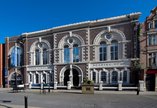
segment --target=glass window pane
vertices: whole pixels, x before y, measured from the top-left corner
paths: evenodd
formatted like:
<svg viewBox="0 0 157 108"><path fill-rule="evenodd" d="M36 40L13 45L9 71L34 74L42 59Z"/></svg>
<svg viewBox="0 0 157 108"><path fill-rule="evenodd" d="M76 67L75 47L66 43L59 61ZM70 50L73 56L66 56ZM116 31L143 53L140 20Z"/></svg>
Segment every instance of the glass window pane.
<svg viewBox="0 0 157 108"><path fill-rule="evenodd" d="M106 83L107 77L106 79L107 75L106 72L101 72L101 81L103 81L103 83Z"/></svg>
<svg viewBox="0 0 157 108"><path fill-rule="evenodd" d="M79 62L79 49L77 44L76 43L73 47L73 62Z"/></svg>
<svg viewBox="0 0 157 108"><path fill-rule="evenodd" d="M36 49L35 53L36 55L36 65L39 65L40 63L40 54L39 49Z"/></svg>
<svg viewBox="0 0 157 108"><path fill-rule="evenodd" d="M114 71L112 73L112 83L117 83L118 79L118 72Z"/></svg>
<svg viewBox="0 0 157 108"><path fill-rule="evenodd" d="M47 49L43 49L43 64L48 64L48 54Z"/></svg>
<svg viewBox="0 0 157 108"><path fill-rule="evenodd" d="M155 20L155 28L157 28L157 20Z"/></svg>
<svg viewBox="0 0 157 108"><path fill-rule="evenodd" d="M91 73L93 74L93 80L95 84L96 82L96 72Z"/></svg>
<svg viewBox="0 0 157 108"><path fill-rule="evenodd" d="M123 74L123 83L126 83L127 81L127 71L124 71Z"/></svg>
<svg viewBox="0 0 157 108"><path fill-rule="evenodd" d="M70 61L70 51L69 46L66 45L64 48L64 61L65 63L69 63Z"/></svg>
<svg viewBox="0 0 157 108"><path fill-rule="evenodd" d="M100 58L99 56L100 60L100 61L104 61L108 58L105 57L107 57L107 53L106 50L107 52L106 47L107 49L106 44L105 42L101 42L100 44L99 53Z"/></svg>

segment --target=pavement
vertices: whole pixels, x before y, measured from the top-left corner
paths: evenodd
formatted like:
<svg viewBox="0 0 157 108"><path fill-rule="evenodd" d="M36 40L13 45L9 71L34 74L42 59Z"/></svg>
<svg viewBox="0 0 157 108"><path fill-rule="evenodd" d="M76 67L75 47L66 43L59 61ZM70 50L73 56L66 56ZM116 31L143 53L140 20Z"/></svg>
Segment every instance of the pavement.
<svg viewBox="0 0 157 108"><path fill-rule="evenodd" d="M123 97L123 95L130 96L136 96L137 94L137 92L135 91L99 91L95 90L94 93L95 96L99 96L100 97L102 95L109 96L109 97L115 94L121 96L119 97ZM68 90L60 89L58 90L51 90L51 94L49 95L42 95L46 98L44 99L48 98L46 97L50 98L49 96L51 95L52 97L52 95L57 97L58 99L58 95L60 96L61 95L65 96L64 95L67 97L70 93L72 97L74 95L79 96L76 94L82 94L81 90ZM31 95L32 94L48 94L48 91L47 90L43 92L42 90L36 89L28 89L24 91L19 91L19 93L17 93L18 96L20 92L20 96L21 94L22 96L27 94ZM4 100L2 100L4 98L0 98L1 99L0 101L3 101L1 102L0 103L0 108L24 108L24 105L16 105L8 104L10 103ZM145 96L143 97L150 96L157 96L157 92L153 92L143 91L145 92L141 92L140 91L139 96ZM16 93L11 93L13 92L12 89L13 88L0 88L0 93L5 94L6 94L10 93L14 95L14 94L16 95ZM29 108L45 108L43 107L38 107L30 106L29 104ZM86 105L89 106L90 108L90 105ZM57 95L55 95L55 94L59 94Z"/></svg>
<svg viewBox="0 0 157 108"><path fill-rule="evenodd" d="M132 90L134 91L118 91L106 90L98 91L100 90L96 90L95 89L94 94L137 94L137 91ZM52 90L49 92L56 93L75 93L80 94L83 92L80 90L71 89L73 90L60 89L56 89L58 90ZM23 90L17 92L33 93L48 93L48 90L42 91L44 90L36 89L27 89L23 91ZM157 92L155 91L143 91L139 92L139 95L157 95ZM0 92L13 92L12 88L0 88Z"/></svg>

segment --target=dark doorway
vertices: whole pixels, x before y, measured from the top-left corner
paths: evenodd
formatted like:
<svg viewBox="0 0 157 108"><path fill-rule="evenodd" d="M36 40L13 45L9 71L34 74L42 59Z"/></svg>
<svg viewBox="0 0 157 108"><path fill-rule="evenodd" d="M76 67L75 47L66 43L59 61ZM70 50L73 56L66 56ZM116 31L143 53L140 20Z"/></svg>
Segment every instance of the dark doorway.
<svg viewBox="0 0 157 108"><path fill-rule="evenodd" d="M64 74L64 86L67 86L67 82L69 81L70 69L69 69L65 71Z"/></svg>
<svg viewBox="0 0 157 108"><path fill-rule="evenodd" d="M146 87L147 91L155 91L155 74L147 74L146 79Z"/></svg>
<svg viewBox="0 0 157 108"><path fill-rule="evenodd" d="M78 86L79 84L79 74L77 70L75 69L73 69L73 86Z"/></svg>

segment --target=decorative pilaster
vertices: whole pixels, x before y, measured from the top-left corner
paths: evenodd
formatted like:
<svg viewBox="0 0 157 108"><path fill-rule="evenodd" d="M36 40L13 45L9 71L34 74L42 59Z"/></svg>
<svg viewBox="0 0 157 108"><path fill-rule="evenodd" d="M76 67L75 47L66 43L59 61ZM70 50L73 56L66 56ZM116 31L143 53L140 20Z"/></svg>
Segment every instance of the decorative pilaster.
<svg viewBox="0 0 157 108"><path fill-rule="evenodd" d="M57 68L55 64L54 66L54 75L53 79L54 77L54 82L57 82Z"/></svg>

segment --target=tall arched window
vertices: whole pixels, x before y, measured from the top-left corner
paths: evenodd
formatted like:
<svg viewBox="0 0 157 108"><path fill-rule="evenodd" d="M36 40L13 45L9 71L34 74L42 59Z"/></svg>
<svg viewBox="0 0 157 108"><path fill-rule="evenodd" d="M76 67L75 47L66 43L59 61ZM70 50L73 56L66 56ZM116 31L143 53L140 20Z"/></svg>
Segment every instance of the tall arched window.
<svg viewBox="0 0 157 108"><path fill-rule="evenodd" d="M99 60L101 61L105 61L107 58L107 50L106 41L105 43L104 41L100 43L99 54Z"/></svg>
<svg viewBox="0 0 157 108"><path fill-rule="evenodd" d="M118 72L117 71L113 71L112 74L112 83L117 83L118 81Z"/></svg>
<svg viewBox="0 0 157 108"><path fill-rule="evenodd" d="M79 62L79 48L77 44L74 44L73 47L73 62Z"/></svg>
<svg viewBox="0 0 157 108"><path fill-rule="evenodd" d="M48 64L48 52L46 48L44 48L43 51L43 64Z"/></svg>
<svg viewBox="0 0 157 108"><path fill-rule="evenodd" d="M107 73L103 71L102 73L101 71L101 81L103 81L103 83L107 83Z"/></svg>
<svg viewBox="0 0 157 108"><path fill-rule="evenodd" d="M118 42L115 40L114 39L111 43L111 60L118 60Z"/></svg>
<svg viewBox="0 0 157 108"><path fill-rule="evenodd" d="M68 45L65 45L64 48L64 61L65 63L69 63L70 61L70 49Z"/></svg>
<svg viewBox="0 0 157 108"><path fill-rule="evenodd" d="M11 67L20 66L22 65L22 49L19 47L13 47L12 51L11 49L10 60L10 65Z"/></svg>
<svg viewBox="0 0 157 108"><path fill-rule="evenodd" d="M50 56L49 58L50 54L49 50L50 48L50 44L47 42L49 41L43 40L41 42L37 42L39 41L33 43L30 49L31 62L29 63L32 65L43 65L51 63L50 62Z"/></svg>
<svg viewBox="0 0 157 108"><path fill-rule="evenodd" d="M35 52L35 56L36 60L35 58L36 62L35 61L36 65L39 65L40 63L40 53L39 49L36 49Z"/></svg>

